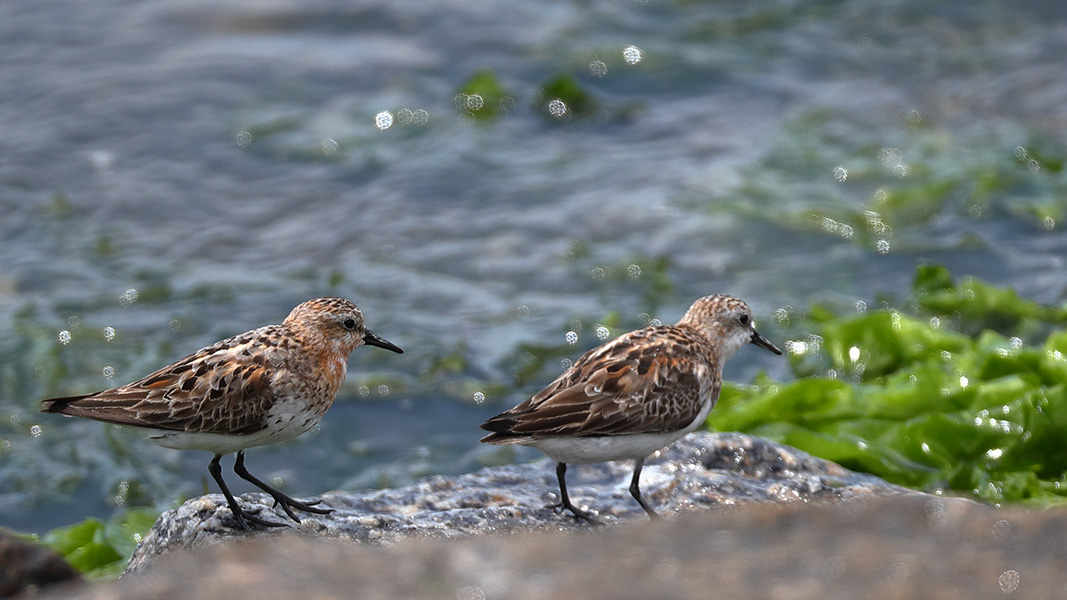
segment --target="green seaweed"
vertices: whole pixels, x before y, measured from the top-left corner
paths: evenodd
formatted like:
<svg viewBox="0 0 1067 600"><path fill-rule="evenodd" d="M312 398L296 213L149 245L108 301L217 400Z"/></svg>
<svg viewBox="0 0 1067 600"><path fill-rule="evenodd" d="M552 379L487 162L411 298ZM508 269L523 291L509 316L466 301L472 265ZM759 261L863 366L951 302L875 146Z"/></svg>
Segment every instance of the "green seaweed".
<svg viewBox="0 0 1067 600"><path fill-rule="evenodd" d="M509 94L495 73L489 69L483 69L476 72L461 86L456 99L457 108L478 120L490 120L498 116L507 109L509 105L514 103L513 95Z"/></svg>
<svg viewBox="0 0 1067 600"><path fill-rule="evenodd" d="M91 578L118 576L124 568L136 545L152 526L159 515L157 511L146 509L129 509L108 520L90 518L72 525L54 529L42 536L41 541L61 555L74 567Z"/></svg>
<svg viewBox="0 0 1067 600"><path fill-rule="evenodd" d="M875 474L891 482L928 491L954 491L992 502L1063 503L1066 499L1067 448L1061 443L1067 420L1067 333L1054 329L1067 321L1065 309L1041 305L971 277L956 283L942 266L919 266L911 293L899 304L916 307L912 315L889 308L827 318L832 311L816 306L797 326L822 340L819 345L790 343L792 367L800 379L783 384L761 375L752 386L726 385L707 425L714 430L747 432L781 441L852 469ZM948 327L953 315L967 333Z"/></svg>

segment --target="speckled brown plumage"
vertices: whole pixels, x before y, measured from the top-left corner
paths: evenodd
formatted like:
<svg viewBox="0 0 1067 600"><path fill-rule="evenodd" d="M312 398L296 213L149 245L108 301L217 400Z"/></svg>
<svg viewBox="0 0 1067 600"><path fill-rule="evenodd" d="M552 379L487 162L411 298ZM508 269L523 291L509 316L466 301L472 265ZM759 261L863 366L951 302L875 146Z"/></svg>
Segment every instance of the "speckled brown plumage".
<svg viewBox="0 0 1067 600"><path fill-rule="evenodd" d="M317 298L296 306L282 324L265 326L215 343L130 384L90 394L45 400L43 411L144 428L149 439L164 447L205 449L216 454L210 469L226 495L239 525L247 528L246 520L273 525L242 513L217 472L220 455L238 452L236 472L274 496L293 520L292 507L308 510L311 505L297 502L247 474L243 464L243 449L290 439L310 430L331 406L344 379L349 354L363 343L399 352L403 350L365 329L363 315L356 305L343 298Z"/></svg>
<svg viewBox="0 0 1067 600"><path fill-rule="evenodd" d="M564 477L566 463L603 461L630 458L637 461L630 492L651 516L655 514L639 495L638 479L645 456L699 427L719 398L723 362L745 343L753 343L781 355L781 351L754 330L749 306L736 297L715 294L698 299L679 322L671 326L652 326L631 332L584 354L566 371L535 396L483 423L480 427L491 432L480 440L487 443L528 445L540 449L559 464L557 471L561 490L561 506L581 518L591 518L569 503Z"/></svg>

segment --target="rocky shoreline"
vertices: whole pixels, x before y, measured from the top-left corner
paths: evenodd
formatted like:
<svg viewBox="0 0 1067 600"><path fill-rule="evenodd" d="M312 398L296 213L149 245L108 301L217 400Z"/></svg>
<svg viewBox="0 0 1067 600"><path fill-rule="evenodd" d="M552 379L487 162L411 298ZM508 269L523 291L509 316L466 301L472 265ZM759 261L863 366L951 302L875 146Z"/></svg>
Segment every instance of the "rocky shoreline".
<svg viewBox="0 0 1067 600"><path fill-rule="evenodd" d="M404 488L363 493L333 492L322 499L336 513L309 516L293 526L244 534L231 530L232 518L221 496L208 494L163 514L134 554L126 575L120 581L101 585L75 584L40 597L91 599L168 599L288 600L294 597L384 599L407 598L482 600L489 598L683 598L710 597L795 599L850 598L1055 598L1067 581L1067 512L1059 510L994 509L966 499L945 498L907 490L761 438L735 434L694 434L647 462L643 484L646 497L666 517L651 522L628 494L628 465L621 463L575 468L571 482L573 500L598 511L603 528L579 523L545 506L556 499L553 465L547 461L485 469L457 477L433 477ZM281 521L283 517L266 505L267 495L249 494L241 499L256 514Z"/></svg>
<svg viewBox="0 0 1067 600"><path fill-rule="evenodd" d="M394 542L409 538L454 538L493 532L587 529L591 528L549 508L558 493L553 462L539 461L528 464L491 467L458 477L436 476L407 487L366 492L333 492L322 495L322 506L335 510L329 515L301 514L301 523L292 523L279 510L271 509L269 495L255 493L241 496L242 505L253 514L290 526L245 534L234 531L232 516L221 494L212 494L190 500L178 508L163 514L132 555L127 574L146 569L170 552L240 537L276 536L290 533L368 543ZM664 516L747 503L832 502L883 495L918 495L913 491L890 484L874 476L854 472L767 439L738 434L697 433L684 438L646 462L641 484L645 496ZM627 491L631 466L625 462L571 466L568 479L573 501L597 511L597 518L607 525L648 519Z"/></svg>
<svg viewBox="0 0 1067 600"><path fill-rule="evenodd" d="M118 582L51 590L41 598L137 600L162 599L290 600L294 598L428 599L665 598L803 599L844 598L1058 598L1067 584L1067 510L996 509L970 501L910 491L756 437L706 434L687 437L648 463L643 490L665 518L651 522L627 493L627 464L605 464L574 470L574 501L597 509L606 526L594 527L561 516L544 505L554 500L555 480L551 463L541 462L488 469L456 477L431 477L411 487L365 493L328 493L322 501L337 511L327 517L309 516L300 525L235 536L222 496L207 495L164 514L132 558L128 574ZM258 495L245 495L262 516L281 519Z"/></svg>

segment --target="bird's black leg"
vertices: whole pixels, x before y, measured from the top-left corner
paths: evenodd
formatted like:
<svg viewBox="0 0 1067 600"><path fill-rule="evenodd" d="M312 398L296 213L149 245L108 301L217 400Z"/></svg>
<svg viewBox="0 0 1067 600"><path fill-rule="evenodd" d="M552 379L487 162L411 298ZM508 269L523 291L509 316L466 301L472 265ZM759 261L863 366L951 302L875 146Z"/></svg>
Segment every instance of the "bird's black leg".
<svg viewBox="0 0 1067 600"><path fill-rule="evenodd" d="M557 477L560 487L561 499L560 503L552 505L551 508L557 508L570 511L577 520L585 521L591 524L599 524L599 522L588 513L579 509L571 503L567 490L565 480L565 476L567 465L563 462L558 462L556 470Z"/></svg>
<svg viewBox="0 0 1067 600"><path fill-rule="evenodd" d="M280 505L289 517L295 521L300 522L299 518L295 515L292 509L296 508L301 510L318 514L329 514L334 510L314 507L322 501L320 500L308 503L298 501L268 485L248 472L244 464L244 451L240 450L237 454L234 470L237 475L255 485L273 497L275 501L274 507Z"/></svg>
<svg viewBox="0 0 1067 600"><path fill-rule="evenodd" d="M284 526L284 524L268 521L247 513L242 509L228 488L222 477L222 471L220 463L221 455L215 454L213 459L209 464L209 472L219 486L222 492L226 498L230 509L239 528L248 531L252 529L248 522L267 527L277 527Z"/></svg>
<svg viewBox="0 0 1067 600"><path fill-rule="evenodd" d="M639 482L640 474L643 468L644 458L635 460L635 468L629 489L631 494L652 519L658 518L658 514L648 505L642 497L639 486Z"/></svg>

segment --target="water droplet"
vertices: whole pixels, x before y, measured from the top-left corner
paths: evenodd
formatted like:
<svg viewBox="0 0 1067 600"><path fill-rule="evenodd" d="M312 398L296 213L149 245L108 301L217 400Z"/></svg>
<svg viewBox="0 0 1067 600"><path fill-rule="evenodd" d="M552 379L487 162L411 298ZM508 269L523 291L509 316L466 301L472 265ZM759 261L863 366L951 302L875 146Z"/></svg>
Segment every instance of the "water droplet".
<svg viewBox="0 0 1067 600"><path fill-rule="evenodd" d="M34 438L38 438L42 435L42 430L40 426L35 424L30 427L30 435Z"/></svg>
<svg viewBox="0 0 1067 600"><path fill-rule="evenodd" d="M859 360L861 352L859 347L855 346L851 346L849 350L849 356L850 362L856 363Z"/></svg>
<svg viewBox="0 0 1067 600"><path fill-rule="evenodd" d="M339 145L337 141L333 139L326 139L321 142L320 146L322 153L326 156L334 156L338 154L339 150Z"/></svg>
<svg viewBox="0 0 1067 600"><path fill-rule="evenodd" d="M571 368L571 367L573 363L570 358L565 358L560 361L560 363L562 368L566 370L567 369Z"/></svg>
<svg viewBox="0 0 1067 600"><path fill-rule="evenodd" d="M412 123L415 125L424 125L428 123L429 117L429 112L423 109L415 109L412 114Z"/></svg>
<svg viewBox="0 0 1067 600"><path fill-rule="evenodd" d="M375 126L380 130L384 130L391 127L394 119L392 113L388 111L381 111L375 115Z"/></svg>
<svg viewBox="0 0 1067 600"><path fill-rule="evenodd" d="M397 111L396 118L397 123L401 125L406 125L411 123L413 119L413 111L407 108L403 108Z"/></svg>
<svg viewBox="0 0 1067 600"><path fill-rule="evenodd" d="M606 279L607 271L602 267L596 267L591 270L592 279L599 281Z"/></svg>
<svg viewBox="0 0 1067 600"><path fill-rule="evenodd" d="M865 302L861 300L857 300L859 301L856 301L855 306L857 312L866 312L867 308L867 306Z"/></svg>
<svg viewBox="0 0 1067 600"><path fill-rule="evenodd" d="M642 53L640 49L632 45L627 47L623 51L623 57L626 63L632 65L636 64L642 60Z"/></svg>
<svg viewBox="0 0 1067 600"><path fill-rule="evenodd" d="M965 388L968 387L969 383L969 379L965 376L960 376L959 381L961 388Z"/></svg>
<svg viewBox="0 0 1067 600"><path fill-rule="evenodd" d="M594 332L597 337L602 341L608 339L611 335L610 330L606 327L602 325L598 325L594 327Z"/></svg>
<svg viewBox="0 0 1067 600"><path fill-rule="evenodd" d="M235 142L238 146L243 148L249 146L253 140L253 136L251 132L244 130L238 131L235 135Z"/></svg>
<svg viewBox="0 0 1067 600"><path fill-rule="evenodd" d="M1014 152L1015 157L1020 160L1028 160L1029 156L1028 150L1022 146L1017 146Z"/></svg>
<svg viewBox="0 0 1067 600"><path fill-rule="evenodd" d="M108 326L103 329L103 334L106 341L112 341L116 335L115 331L113 327Z"/></svg>
<svg viewBox="0 0 1067 600"><path fill-rule="evenodd" d="M363 386L359 386L358 391L358 392L360 396L365 398L369 396L370 394L370 389L368 386L364 385Z"/></svg>
<svg viewBox="0 0 1067 600"><path fill-rule="evenodd" d="M640 278L642 274L642 270L640 266L636 264L630 264L627 269L628 276L632 279Z"/></svg>
<svg viewBox="0 0 1067 600"><path fill-rule="evenodd" d="M903 164L897 164L892 167L892 172L895 176L899 178L905 178L908 174L908 167Z"/></svg>
<svg viewBox="0 0 1067 600"><path fill-rule="evenodd" d="M1052 216L1046 216L1043 221L1044 227L1049 231L1054 231L1056 223Z"/></svg>
<svg viewBox="0 0 1067 600"><path fill-rule="evenodd" d="M776 321L781 325L788 325L790 321L790 316L789 311L785 308L779 308L775 310L774 316Z"/></svg>
<svg viewBox="0 0 1067 600"><path fill-rule="evenodd" d="M119 298L120 305L124 307L124 308L129 306L136 302L138 298L138 292L135 288L131 288L122 293Z"/></svg>
<svg viewBox="0 0 1067 600"><path fill-rule="evenodd" d="M847 180L848 173L846 168L842 166L837 166L832 171L832 175L835 181L839 182L843 182Z"/></svg>
<svg viewBox="0 0 1067 600"><path fill-rule="evenodd" d="M548 104L548 110L551 115L558 118L564 117L568 111L566 104L560 99L553 99Z"/></svg>
<svg viewBox="0 0 1067 600"><path fill-rule="evenodd" d="M483 97L478 94L472 94L467 96L466 101L468 110L475 111L480 110L484 105L484 101Z"/></svg>
<svg viewBox="0 0 1067 600"><path fill-rule="evenodd" d="M971 219L976 220L980 219L982 217L983 211L981 207L975 204L973 204L968 207L968 215Z"/></svg>
<svg viewBox="0 0 1067 600"><path fill-rule="evenodd" d="M530 314L530 308L526 305L520 305L517 309L517 313L520 319L527 318Z"/></svg>
<svg viewBox="0 0 1067 600"><path fill-rule="evenodd" d="M663 325L663 323L660 319L656 318L654 318L650 320L649 325L654 327L658 327Z"/></svg>
<svg viewBox="0 0 1067 600"><path fill-rule="evenodd" d="M382 384L378 386L377 391L380 396L386 396L388 395L390 390L388 386L384 384Z"/></svg>
<svg viewBox="0 0 1067 600"><path fill-rule="evenodd" d="M102 372L103 376L107 379L111 379L115 377L115 370L113 366L108 365L103 367Z"/></svg>
<svg viewBox="0 0 1067 600"><path fill-rule="evenodd" d="M1014 336L1009 339L1012 348L1016 350L1020 349L1023 345L1023 340L1018 337Z"/></svg>
<svg viewBox="0 0 1067 600"><path fill-rule="evenodd" d="M908 125L915 127L922 125L923 121L923 115L919 110L913 109L906 112L905 119Z"/></svg>
<svg viewBox="0 0 1067 600"><path fill-rule="evenodd" d="M66 330L61 330L58 335L58 341L63 345L67 345L71 340L71 335L70 331Z"/></svg>
<svg viewBox="0 0 1067 600"><path fill-rule="evenodd" d="M849 225L845 224L841 224L839 228L839 232L842 237L846 239L852 239L854 236L854 232L853 228Z"/></svg>
<svg viewBox="0 0 1067 600"><path fill-rule="evenodd" d="M879 253L884 255L890 253L890 243L884 239L879 239L876 244L876 248Z"/></svg>
<svg viewBox="0 0 1067 600"><path fill-rule="evenodd" d="M936 317L931 317L929 322L931 326L932 327L936 329L941 327L941 322L939 318L935 316Z"/></svg>
<svg viewBox="0 0 1067 600"><path fill-rule="evenodd" d="M1010 569L1005 571L999 576L998 581L1000 587L1003 593L1007 594L1012 593L1017 589L1020 582L1020 577L1018 572L1014 569Z"/></svg>
<svg viewBox="0 0 1067 600"><path fill-rule="evenodd" d="M901 151L895 148L884 147L879 150L877 155L879 160L884 164L899 164L903 162L903 155Z"/></svg>
<svg viewBox="0 0 1067 600"><path fill-rule="evenodd" d="M171 319L168 324L170 331L175 332L180 331L181 327L181 322L177 319Z"/></svg>
<svg viewBox="0 0 1067 600"><path fill-rule="evenodd" d="M599 60L594 60L596 61L591 62L589 66L590 73L595 77L601 77L605 76L608 72L608 68L604 62Z"/></svg>
<svg viewBox="0 0 1067 600"><path fill-rule="evenodd" d="M1032 159L1032 158L1027 161L1028 168L1031 172L1036 174L1040 172L1040 165L1036 159Z"/></svg>
<svg viewBox="0 0 1067 600"><path fill-rule="evenodd" d="M808 352L808 345L806 342L797 340L787 340L785 343L786 351L795 355L801 355Z"/></svg>
<svg viewBox="0 0 1067 600"><path fill-rule="evenodd" d="M1003 541L1011 535L1012 527L1011 523L1008 521L1003 519L996 521L992 527L993 538L999 541Z"/></svg>
<svg viewBox="0 0 1067 600"><path fill-rule="evenodd" d="M473 399L476 404L480 404L484 403L485 399L485 394L480 391L473 393Z"/></svg>
<svg viewBox="0 0 1067 600"><path fill-rule="evenodd" d="M573 331L568 331L565 335L565 340L569 345L573 345L577 343L579 336L577 332Z"/></svg>

